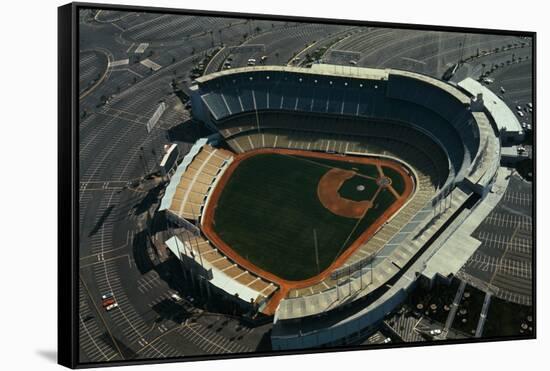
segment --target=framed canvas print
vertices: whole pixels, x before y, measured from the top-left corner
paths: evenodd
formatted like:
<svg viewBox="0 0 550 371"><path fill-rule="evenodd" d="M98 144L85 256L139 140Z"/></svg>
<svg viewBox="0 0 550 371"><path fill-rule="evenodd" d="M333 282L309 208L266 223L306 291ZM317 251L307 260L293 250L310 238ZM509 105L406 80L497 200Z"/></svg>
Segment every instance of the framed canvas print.
<svg viewBox="0 0 550 371"><path fill-rule="evenodd" d="M92 4L74 3L59 7L59 363L72 368L403 347L534 338L536 333L534 182L536 115L535 79L536 33L527 31L455 28L436 26Z"/></svg>

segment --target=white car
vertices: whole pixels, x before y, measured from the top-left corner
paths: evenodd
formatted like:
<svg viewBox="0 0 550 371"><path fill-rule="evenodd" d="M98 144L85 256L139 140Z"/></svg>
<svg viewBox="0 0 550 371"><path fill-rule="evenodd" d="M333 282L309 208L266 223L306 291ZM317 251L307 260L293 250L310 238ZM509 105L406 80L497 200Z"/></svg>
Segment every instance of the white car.
<svg viewBox="0 0 550 371"><path fill-rule="evenodd" d="M183 300L178 294L175 293L171 295L171 297L175 302L179 302Z"/></svg>
<svg viewBox="0 0 550 371"><path fill-rule="evenodd" d="M506 91L504 88L505 87L500 87L500 92L504 94Z"/></svg>
<svg viewBox="0 0 550 371"><path fill-rule="evenodd" d="M522 109L521 105L517 105L516 108L518 111L521 111Z"/></svg>
<svg viewBox="0 0 550 371"><path fill-rule="evenodd" d="M524 130L527 126L527 123L523 122L522 121L521 125Z"/></svg>
<svg viewBox="0 0 550 371"><path fill-rule="evenodd" d="M436 336L441 334L442 333L441 329L433 329L429 331L429 334L433 336Z"/></svg>
<svg viewBox="0 0 550 371"><path fill-rule="evenodd" d="M113 297L113 293L111 292L109 293L107 293L101 296L102 300L107 300L105 299L111 298Z"/></svg>
<svg viewBox="0 0 550 371"><path fill-rule="evenodd" d="M107 311L110 311L115 308L118 307L118 302L117 304L116 302L112 304L107 306L106 308L105 306L105 310Z"/></svg>
<svg viewBox="0 0 550 371"><path fill-rule="evenodd" d="M383 342L384 344L389 343L391 342L391 338L390 337L386 337L388 338L385 338Z"/></svg>
<svg viewBox="0 0 550 371"><path fill-rule="evenodd" d="M532 103L530 102L526 104L528 105L527 106L532 109L533 107Z"/></svg>
<svg viewBox="0 0 550 371"><path fill-rule="evenodd" d="M528 124L527 126L527 130L532 130L532 128L531 124Z"/></svg>
<svg viewBox="0 0 550 371"><path fill-rule="evenodd" d="M524 113L521 111L517 111L517 113L520 117L524 117Z"/></svg>

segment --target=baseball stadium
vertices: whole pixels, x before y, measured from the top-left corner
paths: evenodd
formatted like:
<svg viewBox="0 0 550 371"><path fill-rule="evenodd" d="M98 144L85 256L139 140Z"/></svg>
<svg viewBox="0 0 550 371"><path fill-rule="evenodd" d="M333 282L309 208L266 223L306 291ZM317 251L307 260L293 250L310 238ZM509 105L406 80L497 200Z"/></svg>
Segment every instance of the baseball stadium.
<svg viewBox="0 0 550 371"><path fill-rule="evenodd" d="M254 66L221 71L198 77L191 88L192 117L216 133L198 140L174 168L160 206L176 232L166 243L171 252L212 288L220 290L256 311L273 317L272 345L274 350L327 346L349 343L366 332L403 301L419 277L446 276L458 270L480 243L454 232L472 215L472 210L484 200L496 178L500 160L499 130L516 136L515 123L502 124L503 112L496 107L489 112L474 80L456 85L417 73L401 70L315 64L310 68L283 66Z"/></svg>

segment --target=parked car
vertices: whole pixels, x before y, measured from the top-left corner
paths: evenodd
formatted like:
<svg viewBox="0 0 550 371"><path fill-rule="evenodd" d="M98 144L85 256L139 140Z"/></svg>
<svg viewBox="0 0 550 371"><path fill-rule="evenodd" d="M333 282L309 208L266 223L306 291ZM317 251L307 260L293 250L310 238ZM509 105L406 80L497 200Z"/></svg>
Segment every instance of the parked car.
<svg viewBox="0 0 550 371"><path fill-rule="evenodd" d="M104 307L106 311L109 311L117 307L118 307L118 303L116 301L112 292L110 292L103 295L102 296L102 303L103 309Z"/></svg>
<svg viewBox="0 0 550 371"><path fill-rule="evenodd" d="M105 307L106 312L107 311L110 311L115 308L118 307L118 303L115 302L115 303L109 305Z"/></svg>
<svg viewBox="0 0 550 371"><path fill-rule="evenodd" d="M183 300L178 294L175 293L171 295L171 297L175 302L179 302Z"/></svg>
<svg viewBox="0 0 550 371"><path fill-rule="evenodd" d="M108 298L104 300L103 300L102 304L104 308L105 308L111 305L116 304L116 302L114 298Z"/></svg>

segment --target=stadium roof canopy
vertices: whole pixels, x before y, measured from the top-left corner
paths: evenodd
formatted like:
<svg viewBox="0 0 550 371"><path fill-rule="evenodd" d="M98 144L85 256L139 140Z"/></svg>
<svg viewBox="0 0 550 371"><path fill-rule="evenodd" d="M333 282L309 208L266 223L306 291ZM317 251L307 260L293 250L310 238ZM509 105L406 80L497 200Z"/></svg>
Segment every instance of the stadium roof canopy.
<svg viewBox="0 0 550 371"><path fill-rule="evenodd" d="M368 68L349 66L344 66L325 64L315 64L310 68L288 66L275 66L271 65L267 66L258 66L246 67L224 70L203 76L196 79L197 83L203 83L222 76L231 75L248 72L284 72L319 75L341 77L346 77L373 80L387 80L389 75L388 70Z"/></svg>
<svg viewBox="0 0 550 371"><path fill-rule="evenodd" d="M506 132L522 134L523 130L518 120L510 108L490 90L477 81L469 77L458 83L458 85L462 88L475 97L479 94L483 95L484 104L496 123L499 129L504 128Z"/></svg>

